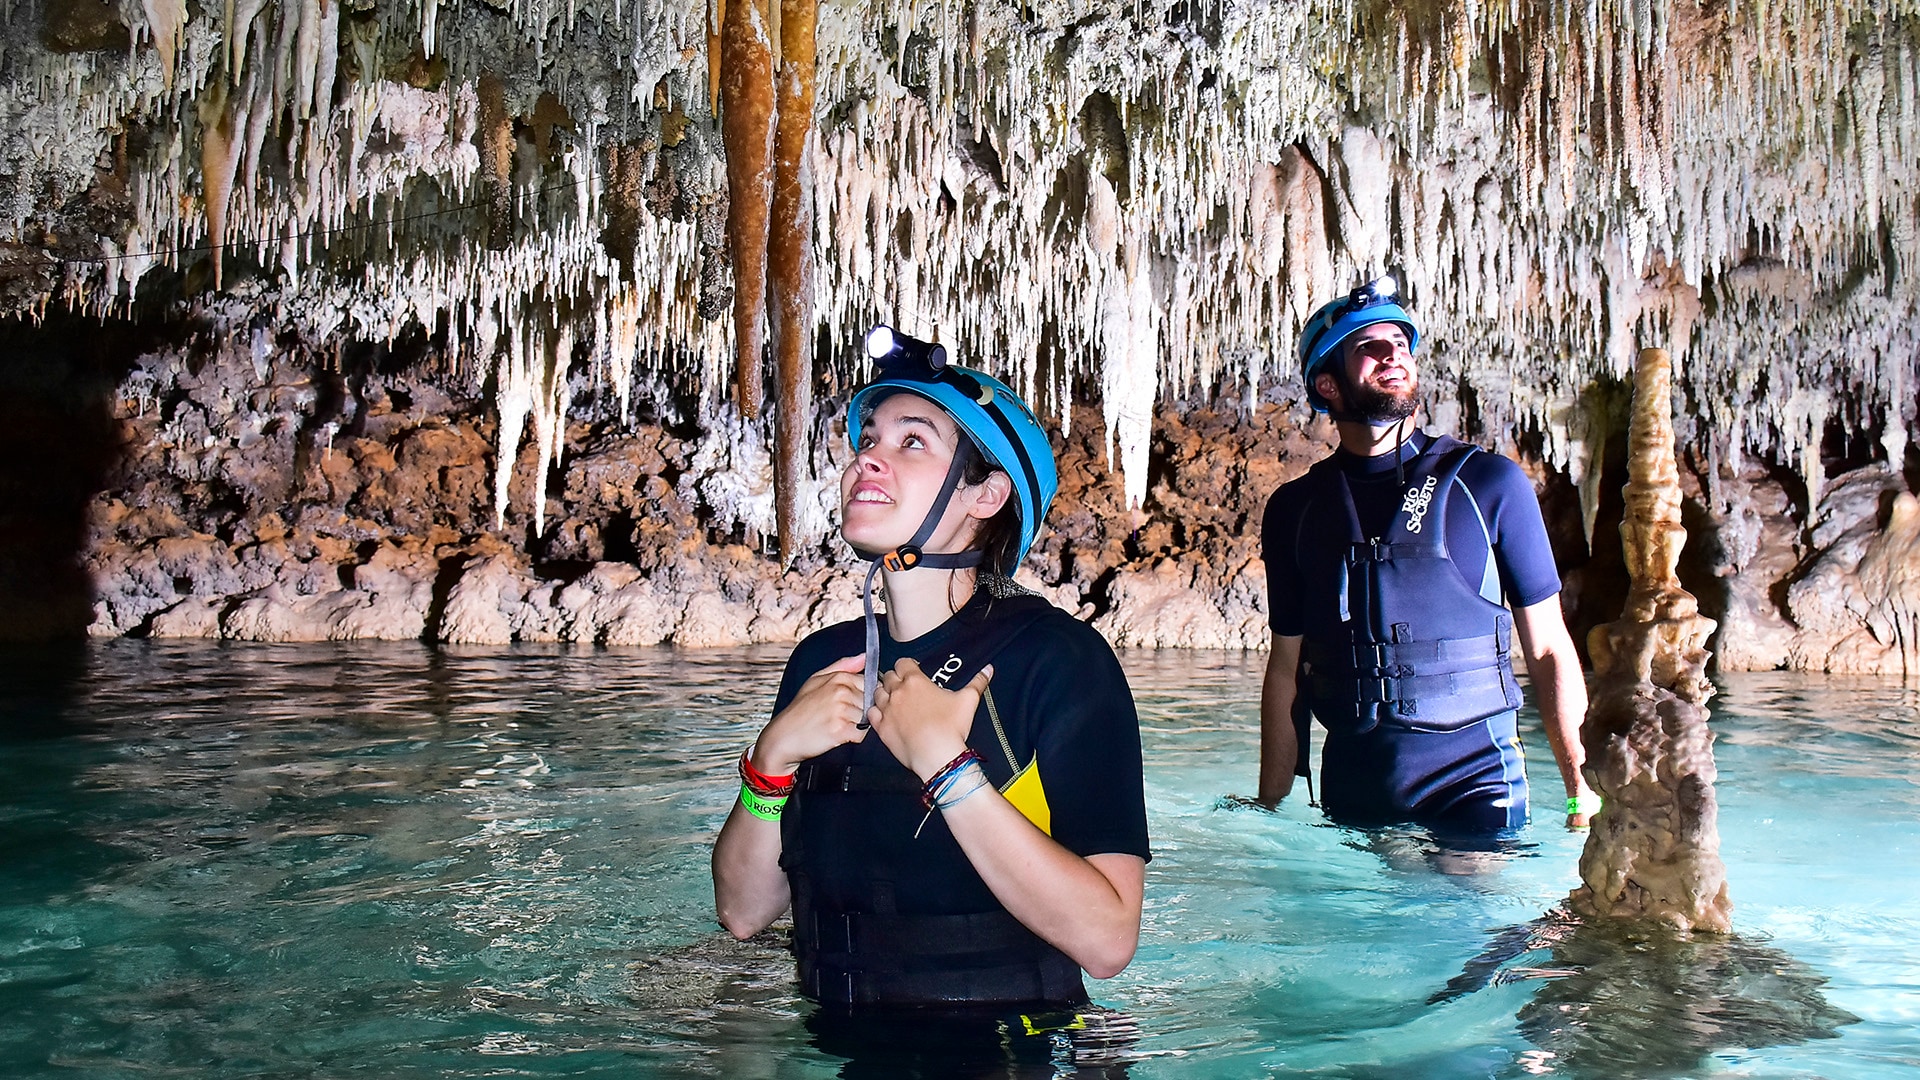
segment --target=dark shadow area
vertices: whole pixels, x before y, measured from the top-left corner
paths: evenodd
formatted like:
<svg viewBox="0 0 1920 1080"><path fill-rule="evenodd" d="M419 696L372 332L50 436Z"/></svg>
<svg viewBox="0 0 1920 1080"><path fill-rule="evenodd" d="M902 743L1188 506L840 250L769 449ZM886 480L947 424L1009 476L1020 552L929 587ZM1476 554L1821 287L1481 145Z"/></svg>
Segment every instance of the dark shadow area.
<svg viewBox="0 0 1920 1080"><path fill-rule="evenodd" d="M46 642L0 643L0 685L6 688L0 695L0 749L18 742L58 738L98 728L98 722L74 709L75 689L87 674L90 656L89 643L80 637Z"/></svg>
<svg viewBox="0 0 1920 1080"><path fill-rule="evenodd" d="M82 637L92 619L92 592L80 560L87 543L87 507L107 485L122 456L122 431L114 413L116 389L138 355L160 344L153 330L137 324L55 311L38 324L16 318L0 319L0 447L0 612L0 642Z"/></svg>
<svg viewBox="0 0 1920 1080"><path fill-rule="evenodd" d="M1595 517L1590 544L1585 535L1578 489L1563 475L1553 475L1542 495L1542 509L1563 581L1562 603L1567 625L1584 662L1591 662L1586 654L1587 636L1594 626L1619 618L1632 581L1625 565L1619 530L1625 510L1622 490L1628 479L1626 431L1609 433L1600 459Z"/></svg>
<svg viewBox="0 0 1920 1080"><path fill-rule="evenodd" d="M1739 935L1683 934L1662 924L1616 920L1586 921L1559 909L1529 923L1494 931L1491 945L1429 1002L1439 1004L1495 984L1531 979L1544 980L1539 990L1516 1014L1521 1034L1554 1057L1555 1071L1582 1078L1694 1076L1714 1052L1790 1045L1837 1036L1839 1029L1860 1019L1830 1004L1822 991L1828 978L1781 950Z"/></svg>

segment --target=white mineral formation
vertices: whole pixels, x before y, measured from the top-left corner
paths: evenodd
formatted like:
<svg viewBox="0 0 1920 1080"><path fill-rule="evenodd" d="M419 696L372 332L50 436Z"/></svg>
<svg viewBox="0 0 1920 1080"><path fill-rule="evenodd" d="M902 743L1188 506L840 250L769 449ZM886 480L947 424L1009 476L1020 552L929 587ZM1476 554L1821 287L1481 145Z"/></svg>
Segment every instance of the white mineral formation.
<svg viewBox="0 0 1920 1080"><path fill-rule="evenodd" d="M735 329L734 279L761 276L764 247L732 266L710 226L728 213L728 171L764 206L768 161L727 162L713 100L737 82L811 112L816 134L786 165L816 183L794 214L815 273L775 290L788 349L831 345L830 388L857 378L852 337L882 316L1006 378L1064 427L1076 388L1096 387L1129 504L1143 503L1156 411L1171 394L1233 386L1251 403L1269 376L1290 377L1292 338L1315 302L1391 266L1421 314L1434 388L1462 397L1498 443L1528 437L1592 499L1598 441L1570 412L1592 383L1626 376L1635 340L1688 327L1676 296L1698 308L1685 380L1716 463L1763 454L1798 468L1811 512L1826 482L1820 449L1834 424L1861 429L1897 466L1915 410L1920 230L1920 30L1913 0L1727 4L1684 0L1382 4L1232 0L1154 5L1102 0L830 0L817 10L817 91L810 102L786 60L794 2L689 0L365 3L336 0L154 0L106 5L0 2L0 301L8 311L127 311L147 274L207 263L220 289L245 278L249 305L319 351L421 331L448 341L451 362L529 422L499 425L499 457L550 437L573 380L687 379L715 402L730 394ZM178 318L197 319L224 299L189 287ZM123 23L75 31L82 6ZM763 147L776 125L758 114L752 141ZM624 179L645 198L608 200Z"/></svg>
<svg viewBox="0 0 1920 1080"><path fill-rule="evenodd" d="M1705 705L1713 691L1703 672L1709 656L1703 646L1715 623L1699 614L1696 599L1680 585L1675 570L1686 539L1674 449L1670 360L1664 349L1644 349L1635 371L1625 515L1620 530L1632 585L1621 620L1596 627L1588 638L1595 676L1591 704L1582 729L1587 779L1606 801L1593 823L1579 866L1584 884L1569 897L1572 908L1583 915L1653 919L1690 931L1729 932L1731 909L1719 847L1712 738Z"/></svg>

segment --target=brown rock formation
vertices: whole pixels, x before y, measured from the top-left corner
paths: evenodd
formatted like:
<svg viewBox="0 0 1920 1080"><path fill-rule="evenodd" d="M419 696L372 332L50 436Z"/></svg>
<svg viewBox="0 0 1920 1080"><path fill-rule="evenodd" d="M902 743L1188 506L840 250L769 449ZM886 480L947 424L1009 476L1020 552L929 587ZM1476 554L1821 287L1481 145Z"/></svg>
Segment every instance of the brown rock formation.
<svg viewBox="0 0 1920 1080"><path fill-rule="evenodd" d="M1681 525L1681 496L1672 429L1671 366L1665 350L1643 349L1636 372L1622 541L1632 585L1622 619L1595 628L1587 639L1596 680L1582 736L1587 756L1585 774L1607 803L1595 820L1580 863L1583 884L1569 899L1579 914L1653 919L1686 930L1729 931L1731 908L1718 847L1712 740L1705 703L1713 692L1703 673L1709 655L1703 646L1716 624L1699 614L1697 599L1681 586L1675 571L1687 532Z"/></svg>

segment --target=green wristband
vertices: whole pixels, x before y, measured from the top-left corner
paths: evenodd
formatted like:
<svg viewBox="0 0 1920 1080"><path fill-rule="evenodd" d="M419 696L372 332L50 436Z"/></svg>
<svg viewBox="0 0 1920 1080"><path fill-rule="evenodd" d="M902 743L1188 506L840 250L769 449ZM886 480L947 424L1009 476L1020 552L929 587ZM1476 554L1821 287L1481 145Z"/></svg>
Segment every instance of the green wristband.
<svg viewBox="0 0 1920 1080"><path fill-rule="evenodd" d="M1571 815L1585 815L1590 816L1599 812L1603 805L1603 798L1597 794L1568 797L1566 804L1566 814Z"/></svg>
<svg viewBox="0 0 1920 1080"><path fill-rule="evenodd" d="M770 797L761 796L743 782L740 793L740 801L750 814L761 819L778 822L781 818L789 796Z"/></svg>

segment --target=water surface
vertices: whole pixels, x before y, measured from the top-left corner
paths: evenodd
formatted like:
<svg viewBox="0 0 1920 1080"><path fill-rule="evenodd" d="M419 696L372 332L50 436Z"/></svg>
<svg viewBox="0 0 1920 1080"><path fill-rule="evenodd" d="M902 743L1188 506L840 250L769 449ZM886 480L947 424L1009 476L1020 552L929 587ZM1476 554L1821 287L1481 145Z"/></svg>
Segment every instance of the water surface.
<svg viewBox="0 0 1920 1080"><path fill-rule="evenodd" d="M434 650L410 645L290 646L110 641L71 651L15 651L0 659L12 692L0 719L0 1076L707 1076L826 1077L845 1064L812 1038L778 937L734 944L712 921L708 846L734 795L733 761L764 720L784 651ZM1535 719L1525 715L1537 821L1518 851L1495 857L1447 855L1416 834L1368 834L1329 825L1297 796L1275 813L1238 809L1226 797L1252 788L1260 655L1172 652L1124 654L1143 718L1153 849L1141 952L1127 973L1091 989L1139 1024L1131 1077L1920 1076L1919 693L1896 682L1773 675L1725 678L1715 703L1722 833L1739 937L1729 944L1597 936L1542 920L1574 884L1580 837L1556 827L1558 785ZM1436 1005L1429 1000L1483 954L1480 986Z"/></svg>

